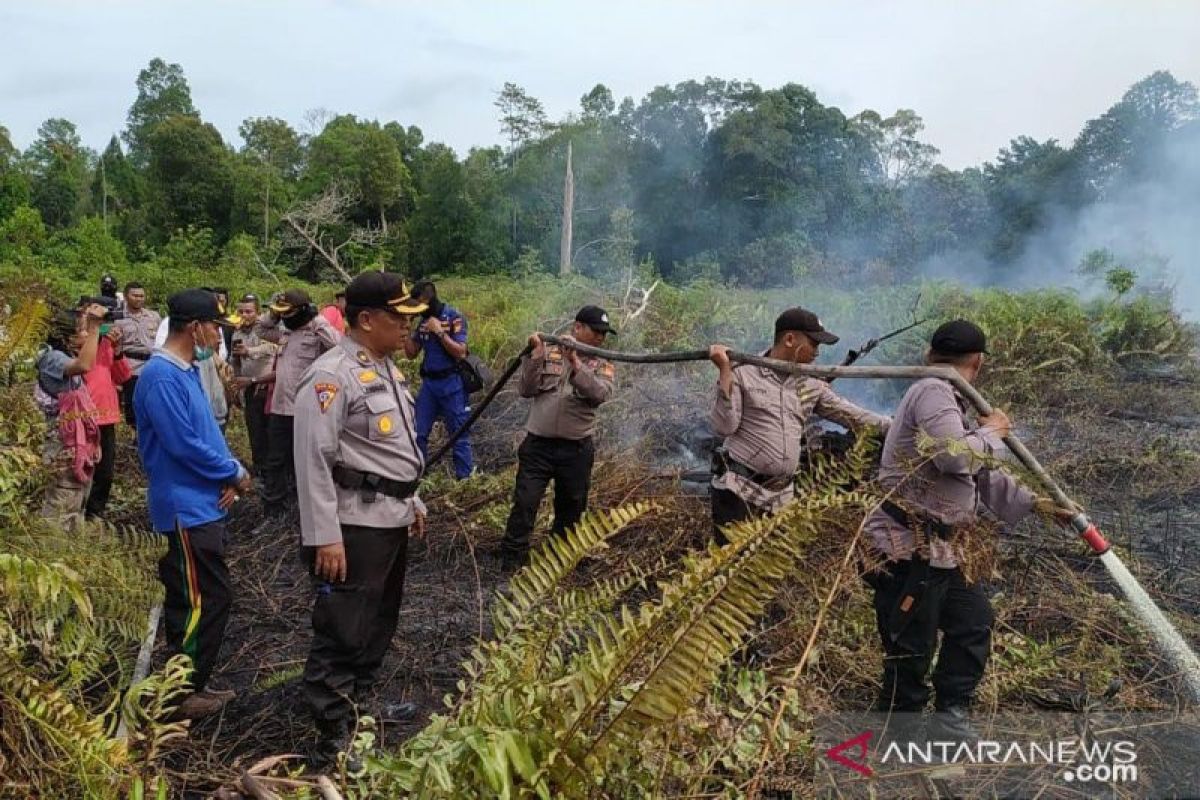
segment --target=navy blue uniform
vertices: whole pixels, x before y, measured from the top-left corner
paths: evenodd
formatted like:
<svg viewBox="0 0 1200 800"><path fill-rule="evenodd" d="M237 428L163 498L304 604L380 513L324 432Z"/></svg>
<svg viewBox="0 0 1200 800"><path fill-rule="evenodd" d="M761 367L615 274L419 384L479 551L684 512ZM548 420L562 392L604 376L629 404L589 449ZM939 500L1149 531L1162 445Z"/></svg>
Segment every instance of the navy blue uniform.
<svg viewBox="0 0 1200 800"><path fill-rule="evenodd" d="M416 400L415 423L418 445L424 457L428 459L428 439L437 418L441 417L449 435L465 425L470 413L467 395L457 369L457 362L445 349L437 336L419 330L413 333L413 339L419 343L425 355L419 372L423 380ZM465 344L467 340L467 322L464 316L451 306L443 304L437 317L445 330L456 343ZM473 469L472 453L468 435L464 435L455 442L453 457L456 477L461 479L469 476Z"/></svg>

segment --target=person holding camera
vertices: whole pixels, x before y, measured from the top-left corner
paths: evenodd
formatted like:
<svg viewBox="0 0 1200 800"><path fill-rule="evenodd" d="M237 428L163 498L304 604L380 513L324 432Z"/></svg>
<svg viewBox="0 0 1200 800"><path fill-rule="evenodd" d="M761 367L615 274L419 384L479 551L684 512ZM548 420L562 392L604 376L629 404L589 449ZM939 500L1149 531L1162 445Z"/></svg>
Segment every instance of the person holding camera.
<svg viewBox="0 0 1200 800"><path fill-rule="evenodd" d="M295 398L303 375L318 357L337 345L342 337L318 311L307 292L299 288L288 290L277 296L268 307L268 311L255 325L254 330L263 340L278 344L280 348L275 368L275 383L268 422L268 450L263 493L264 508L280 513L295 499L295 463L293 439Z"/></svg>
<svg viewBox="0 0 1200 800"><path fill-rule="evenodd" d="M157 312L147 306L147 295L144 286L137 282L128 282L124 290L124 317L114 320L114 327L119 333L122 349L131 372L131 377L122 387L122 408L126 423L136 430L136 416L133 405L133 397L137 382L145 365L155 349L155 337L162 319Z"/></svg>
<svg viewBox="0 0 1200 800"><path fill-rule="evenodd" d="M467 356L467 321L459 311L439 300L434 282L426 280L414 284L411 296L414 302L428 306L421 314L422 321L404 344L404 354L411 359L424 351L424 357L420 370L422 381L416 401L416 424L417 442L424 458L428 460L428 440L438 416L442 418L448 435L460 429L470 416L469 399L458 369L459 362ZM472 455L469 436L465 434L454 443L453 456L456 479L467 479L473 471Z"/></svg>
<svg viewBox="0 0 1200 800"><path fill-rule="evenodd" d="M99 346L101 325L109 309L98 303L89 303L80 311L60 311L52 320L49 334L36 362L37 376L35 398L46 416L48 433L43 459L53 467L53 474L44 498L42 516L59 520L69 528L81 525L83 508L89 493L96 465L100 458L99 431L96 424L95 406L84 382L84 376L94 367Z"/></svg>
<svg viewBox="0 0 1200 800"><path fill-rule="evenodd" d="M122 351L120 331L106 315L100 326L97 354L93 366L84 376L86 387L96 407L96 423L99 429L100 459L96 466L91 487L85 506L85 516L89 519L103 516L109 500L115 471L116 445L116 427L122 418L118 389L132 379L132 371Z"/></svg>

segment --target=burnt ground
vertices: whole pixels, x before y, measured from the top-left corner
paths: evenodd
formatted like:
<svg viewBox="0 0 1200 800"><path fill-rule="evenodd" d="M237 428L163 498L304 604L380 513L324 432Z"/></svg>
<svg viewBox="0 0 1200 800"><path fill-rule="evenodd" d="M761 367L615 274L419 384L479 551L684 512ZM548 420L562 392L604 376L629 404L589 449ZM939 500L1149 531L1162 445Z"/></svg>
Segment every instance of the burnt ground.
<svg viewBox="0 0 1200 800"><path fill-rule="evenodd" d="M1080 498L1122 551L1131 554L1143 583L1172 611L1200 616L1200 573L1192 549L1200 539L1200 462L1200 418L1196 383L1136 375L1082 403L1069 402L1018 417L1018 431L1072 496ZM270 755L307 753L314 736L299 693L299 678L309 642L310 581L297 556L298 526L294 515L265 523L257 499L240 503L230 520L229 563L237 595L214 685L238 690L239 696L219 717L199 722L167 758L174 784L188 796L202 796L235 783L241 770ZM460 667L476 640L490 631L488 601L503 582L493 555L505 520L523 407L504 394L494 413L486 415L474 438L483 476L458 486L440 476L422 493L430 507L430 529L425 541L410 541L408 572L398 632L382 672L379 699L416 701L422 714L408 724L381 724L377 730L381 745L394 745L424 726L462 676ZM703 542L708 526L706 498L683 492L671 475L703 464L703 399L692 390L672 386L671 393L639 391L647 399L627 398L607 416L605 436L622 444L597 467L592 506L605 509L634 498L655 498L668 509L652 530L632 530L622 534L599 568L616 568L629 551L675 553ZM1086 583L1112 593L1102 568L1076 545L1057 540L1052 553L1028 531L1021 530L1002 547L1027 562L1056 557ZM1072 625L1074 620L1035 611L1025 620L1032 629ZM1184 632L1196 641L1200 627L1189 623ZM1161 666L1152 662L1144 667L1150 680Z"/></svg>

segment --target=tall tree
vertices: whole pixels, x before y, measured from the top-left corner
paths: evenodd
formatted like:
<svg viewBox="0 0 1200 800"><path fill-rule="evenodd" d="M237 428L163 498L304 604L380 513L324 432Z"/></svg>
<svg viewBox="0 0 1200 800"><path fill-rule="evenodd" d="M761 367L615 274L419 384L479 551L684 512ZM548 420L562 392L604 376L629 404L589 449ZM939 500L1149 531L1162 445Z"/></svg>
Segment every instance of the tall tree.
<svg viewBox="0 0 1200 800"><path fill-rule="evenodd" d="M6 219L19 207L28 203L30 199L30 191L28 181L20 163L20 154L12 143L8 131L4 126L0 126L0 221Z"/></svg>
<svg viewBox="0 0 1200 800"><path fill-rule="evenodd" d="M53 118L44 122L38 129L38 137L28 149L25 158L32 184L32 201L47 225L54 227L67 227L82 215L91 155L83 146L74 124L62 118Z"/></svg>
<svg viewBox="0 0 1200 800"><path fill-rule="evenodd" d="M211 229L219 242L228 237L232 191L231 155L215 126L200 121L196 116L172 116L156 126L145 143L149 158L148 177L152 211L151 220L163 241L176 230L191 226Z"/></svg>
<svg viewBox="0 0 1200 800"><path fill-rule="evenodd" d="M985 165L984 172L989 200L995 218L995 235L988 254L995 258L1006 260L1018 255L1025 239L1044 224L1048 208L1060 202L1071 166L1071 155L1052 139L1040 143L1030 137L1023 136L1013 140L1008 147L1001 150L996 161Z"/></svg>
<svg viewBox="0 0 1200 800"><path fill-rule="evenodd" d="M142 180L126 157L117 136L113 135L100 157L93 175L91 190L93 208L100 213L107 225L109 216L116 215L133 208L141 207L144 191Z"/></svg>
<svg viewBox="0 0 1200 800"><path fill-rule="evenodd" d="M494 104L500 113L501 133L509 139L510 153L515 154L518 149L544 133L547 121L544 108L541 102L527 93L525 89L514 83L506 82L498 93Z"/></svg>
<svg viewBox="0 0 1200 800"><path fill-rule="evenodd" d="M235 216L252 205L257 207L253 213L262 220L261 228L263 247L269 243L275 209L285 209L292 199L286 187L300 175L305 153L302 139L285 120L270 117L246 118L238 129L244 143L235 177L236 189ZM235 223L240 225L245 222L239 219Z"/></svg>
<svg viewBox="0 0 1200 800"><path fill-rule="evenodd" d="M411 176L403 160L396 140L375 121L360 121L351 114L335 117L309 144L308 164L304 182L309 194L320 192L337 183L356 198L357 207L348 215L360 225L372 225L386 231L390 221L397 221L410 208L412 189Z"/></svg>
<svg viewBox="0 0 1200 800"><path fill-rule="evenodd" d="M128 113L127 127L122 136L129 147L129 155L134 164L142 169L149 163L148 140L155 127L172 117L180 115L199 117L193 104L190 89L182 68L179 64L168 64L160 58L154 58L139 74L137 80L137 96Z"/></svg>

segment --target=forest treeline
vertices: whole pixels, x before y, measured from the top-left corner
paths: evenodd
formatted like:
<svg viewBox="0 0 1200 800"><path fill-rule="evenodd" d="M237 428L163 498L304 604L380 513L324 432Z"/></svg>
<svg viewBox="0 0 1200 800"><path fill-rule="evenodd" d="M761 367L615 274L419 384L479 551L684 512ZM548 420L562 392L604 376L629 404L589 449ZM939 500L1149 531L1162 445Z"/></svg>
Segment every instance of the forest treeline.
<svg viewBox="0 0 1200 800"><path fill-rule="evenodd" d="M955 171L938 163L938 149L922 138L923 122L915 110L847 115L795 82L770 90L751 82L711 78L655 88L639 101L617 98L602 84L582 95L578 110L552 122L540 102L516 84L505 84L494 101L504 146L474 147L465 155L426 139L418 126L314 109L296 123L270 117L248 117L239 128L239 143L228 142L195 106L183 68L156 58L139 75L125 126L99 154L85 146L71 120L47 119L24 152L0 126L0 263L49 266L79 281L138 262L203 264L223 259L312 281L341 280L369 265L384 265L409 275L559 271L567 154L570 145L574 190L572 270L599 277L635 262L676 284L708 279L755 287L787 286L809 277L904 279L934 260L972 252L996 272L1017 260L1030 239L1061 218L1174 168L1164 155L1200 139L1200 107L1195 86L1159 71L1136 83L1111 108L1089 121L1071 144L1019 135L986 164Z"/></svg>

